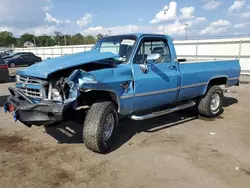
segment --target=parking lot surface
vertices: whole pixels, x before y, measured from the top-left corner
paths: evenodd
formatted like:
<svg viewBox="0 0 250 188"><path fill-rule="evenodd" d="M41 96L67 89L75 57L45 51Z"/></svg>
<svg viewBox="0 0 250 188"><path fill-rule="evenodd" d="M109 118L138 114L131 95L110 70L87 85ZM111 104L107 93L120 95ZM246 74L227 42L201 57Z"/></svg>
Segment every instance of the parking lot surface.
<svg viewBox="0 0 250 188"><path fill-rule="evenodd" d="M19 122L14 122L11 114L4 114L2 107L8 94L8 87L15 83L0 84L0 188L21 187L60 187L64 188L75 187L115 187L125 188L136 187L179 188L213 188L250 188L250 117L249 108L250 84L246 81L238 87L230 88L229 93L225 93L224 108L224 113L216 119L208 119L199 117L194 109L189 109L150 120L138 122L126 119L121 122L118 130L120 135L118 142L109 154L103 155L94 153L85 148L82 138L82 131L81 112L75 122L65 122L49 127L36 127L28 128Z"/></svg>

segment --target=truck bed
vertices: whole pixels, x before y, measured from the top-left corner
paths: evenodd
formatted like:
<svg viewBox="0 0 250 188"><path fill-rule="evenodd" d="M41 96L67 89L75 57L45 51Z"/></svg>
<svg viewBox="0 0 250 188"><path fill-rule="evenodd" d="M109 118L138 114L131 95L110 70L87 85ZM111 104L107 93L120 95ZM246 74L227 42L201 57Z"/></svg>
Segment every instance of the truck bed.
<svg viewBox="0 0 250 188"><path fill-rule="evenodd" d="M240 71L239 60L193 60L189 59L188 61L179 63L179 68L181 75L181 88L178 100L183 100L193 97L204 95L207 89L210 80L217 78L226 79L226 87L237 85L239 82Z"/></svg>

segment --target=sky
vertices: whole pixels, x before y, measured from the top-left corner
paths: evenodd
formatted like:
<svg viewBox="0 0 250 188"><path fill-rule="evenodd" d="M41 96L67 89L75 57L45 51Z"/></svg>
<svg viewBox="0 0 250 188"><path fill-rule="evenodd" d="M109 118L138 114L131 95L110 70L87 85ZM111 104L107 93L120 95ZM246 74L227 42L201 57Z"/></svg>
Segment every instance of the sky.
<svg viewBox="0 0 250 188"><path fill-rule="evenodd" d="M214 36L237 35L245 35L250 33L250 0L175 0L171 1L167 0L108 0L104 1L98 0L0 0L0 31L11 31L15 36L19 36L25 33L31 33L37 35L53 35L55 31L59 31L65 34L71 34L80 33L84 35L110 34L137 33L135 32L146 33L156 33L163 34L164 32L174 37L184 37L186 26L187 28L188 36L207 37Z"/></svg>

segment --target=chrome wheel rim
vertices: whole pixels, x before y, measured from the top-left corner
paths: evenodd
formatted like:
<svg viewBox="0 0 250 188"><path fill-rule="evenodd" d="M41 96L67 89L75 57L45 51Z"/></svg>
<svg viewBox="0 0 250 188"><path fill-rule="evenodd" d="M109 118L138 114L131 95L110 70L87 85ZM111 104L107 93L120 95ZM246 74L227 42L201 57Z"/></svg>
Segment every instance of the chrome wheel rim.
<svg viewBox="0 0 250 188"><path fill-rule="evenodd" d="M217 111L219 107L220 103L220 99L221 100L219 95L220 94L216 93L212 95L210 103L210 107L212 111Z"/></svg>
<svg viewBox="0 0 250 188"><path fill-rule="evenodd" d="M114 127L115 120L114 119L114 115L111 113L109 113L106 118L104 123L104 127L103 136L104 141L106 141L111 137Z"/></svg>

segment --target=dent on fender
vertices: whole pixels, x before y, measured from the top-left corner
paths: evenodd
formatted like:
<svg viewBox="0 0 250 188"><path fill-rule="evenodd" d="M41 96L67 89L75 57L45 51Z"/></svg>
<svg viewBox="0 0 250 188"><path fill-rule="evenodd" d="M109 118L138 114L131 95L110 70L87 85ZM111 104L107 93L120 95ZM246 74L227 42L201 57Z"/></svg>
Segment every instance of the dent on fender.
<svg viewBox="0 0 250 188"><path fill-rule="evenodd" d="M74 100L81 95L82 92L101 91L105 91L111 93L116 99L118 107L118 111L120 112L121 105L121 101L122 96L128 96L133 95L134 91L133 84L133 80L131 71L129 63L125 65L121 65L120 67L116 68L105 69L96 71L88 72L84 71L80 69L74 70L66 80L66 82L69 86L71 88L70 91L70 95L69 99L65 102ZM132 109L132 105L131 105L130 109L131 111Z"/></svg>

